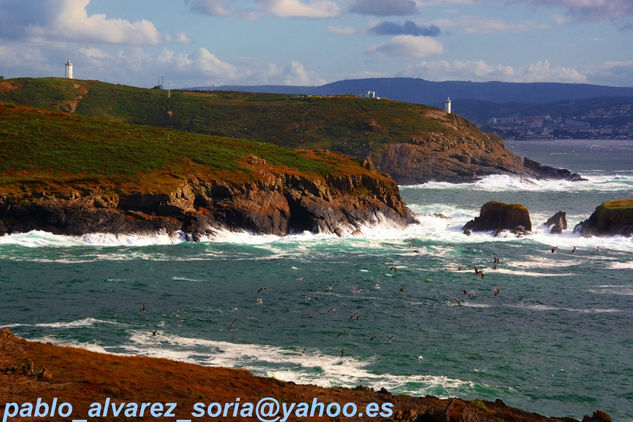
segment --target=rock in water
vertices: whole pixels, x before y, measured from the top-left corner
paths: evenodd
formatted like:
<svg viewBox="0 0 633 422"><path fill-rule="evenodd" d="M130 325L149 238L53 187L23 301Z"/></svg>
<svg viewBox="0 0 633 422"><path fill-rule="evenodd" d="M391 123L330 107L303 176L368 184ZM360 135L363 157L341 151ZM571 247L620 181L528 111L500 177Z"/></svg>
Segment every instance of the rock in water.
<svg viewBox="0 0 633 422"><path fill-rule="evenodd" d="M574 229L574 233L580 233L584 236L605 236L614 235L633 236L633 199L620 200L605 202L596 208L590 218L578 224Z"/></svg>
<svg viewBox="0 0 633 422"><path fill-rule="evenodd" d="M562 231L567 229L566 211L559 211L556 213L545 222L545 224L549 229L551 234L558 234L562 233Z"/></svg>
<svg viewBox="0 0 633 422"><path fill-rule="evenodd" d="M527 208L520 204L508 204L500 202L492 201L483 205L480 211L480 215L473 220L469 221L463 228L464 232L469 231L485 231L510 230L519 232L522 234L531 231L532 226ZM520 230L518 226L522 226Z"/></svg>
<svg viewBox="0 0 633 422"><path fill-rule="evenodd" d="M573 181L582 181L586 180L576 173L573 173L566 169L562 169L544 165L538 162L525 157L523 162L523 166L526 173L530 174L539 179L557 179Z"/></svg>

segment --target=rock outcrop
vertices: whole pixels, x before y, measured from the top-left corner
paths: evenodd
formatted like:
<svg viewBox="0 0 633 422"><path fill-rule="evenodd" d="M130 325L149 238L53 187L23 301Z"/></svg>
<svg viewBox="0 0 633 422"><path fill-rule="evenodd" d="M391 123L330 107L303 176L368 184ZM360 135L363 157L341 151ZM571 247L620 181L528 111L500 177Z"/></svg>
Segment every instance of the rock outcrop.
<svg viewBox="0 0 633 422"><path fill-rule="evenodd" d="M596 208L590 217L586 220L578 224L574 229L574 233L579 233L584 236L611 236L616 235L629 236L633 236L633 199L620 200L605 202Z"/></svg>
<svg viewBox="0 0 633 422"><path fill-rule="evenodd" d="M585 180L579 175L568 170L545 166L528 158L522 158L507 150L503 141L490 134L484 134L482 139L466 138L448 139L444 136L418 143L401 143L389 145L379 158L377 167L391 176L400 184L406 185L438 181L460 183L476 181L487 175L502 174L531 177L538 179L551 179L575 181Z"/></svg>
<svg viewBox="0 0 633 422"><path fill-rule="evenodd" d="M237 183L196 179L183 182L178 188L163 192L132 192L124 194L106 193L101 186L79 189L67 194L36 191L9 196L0 196L0 234L38 230L43 230L58 234L78 235L95 232L118 233L153 233L160 231L170 233L181 231L196 239L206 235L213 235L214 229L245 230L252 232L281 235L305 231L342 234L352 233L365 224L377 223L383 218L401 226L414 221L410 212L401 200L396 183L384 178L365 175L327 176L312 178L298 175L262 172L256 181Z"/></svg>
<svg viewBox="0 0 633 422"><path fill-rule="evenodd" d="M566 211L559 211L556 213L545 222L545 226L549 229L551 234L558 234L562 233L562 231L567 229Z"/></svg>
<svg viewBox="0 0 633 422"><path fill-rule="evenodd" d="M523 161L523 166L527 175L531 175L539 179L554 179L558 180L581 181L586 180L576 173L573 173L566 169L562 169L544 165L540 163L525 157Z"/></svg>
<svg viewBox="0 0 633 422"><path fill-rule="evenodd" d="M531 231L532 227L528 210L523 205L517 204L508 204L500 202L492 201L485 204L481 207L479 216L465 224L463 228L465 233L476 231L493 231L498 232L502 230L510 230L517 235L524 234Z"/></svg>

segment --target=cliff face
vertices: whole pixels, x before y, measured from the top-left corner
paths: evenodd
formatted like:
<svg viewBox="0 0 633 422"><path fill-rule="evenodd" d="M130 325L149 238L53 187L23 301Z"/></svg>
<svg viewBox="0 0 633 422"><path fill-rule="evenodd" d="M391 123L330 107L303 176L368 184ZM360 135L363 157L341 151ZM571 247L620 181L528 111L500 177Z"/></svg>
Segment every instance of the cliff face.
<svg viewBox="0 0 633 422"><path fill-rule="evenodd" d="M545 166L528 158L523 158L506 149L505 142L495 134L484 133L467 120L455 115L450 115L438 110L427 110L426 115L443 125L444 130L430 133L423 136L413 136L405 142L389 144L383 152L374 154L379 169L389 174L400 184L412 184L439 181L458 183L475 181L484 176L494 174L506 174L533 177L539 179L561 179L577 181L583 179L578 175L567 170Z"/></svg>
<svg viewBox="0 0 633 422"><path fill-rule="evenodd" d="M205 235L212 235L215 229L222 228L280 235L305 231L342 234L356 232L362 225L375 223L385 219L397 225L404 225L413 221L412 215L401 200L396 186L366 175L348 176L329 176L313 179L295 175L264 173L257 181L238 183L217 181L189 180L172 190L152 193L136 191L118 195L104 192L100 187L73 189L71 194L50 192L0 196L0 234L41 230L59 234L79 235L93 232L122 233L185 232L196 240Z"/></svg>

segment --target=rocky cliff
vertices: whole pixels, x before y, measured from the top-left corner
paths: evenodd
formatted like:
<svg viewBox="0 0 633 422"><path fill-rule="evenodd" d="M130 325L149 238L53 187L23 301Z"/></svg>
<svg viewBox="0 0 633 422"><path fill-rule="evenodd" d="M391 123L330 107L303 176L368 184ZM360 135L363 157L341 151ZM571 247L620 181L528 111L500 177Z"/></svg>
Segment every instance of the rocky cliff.
<svg viewBox="0 0 633 422"><path fill-rule="evenodd" d="M362 225L385 220L401 226L414 220L400 197L397 184L386 175L375 170L369 161L363 163L339 153L307 150L295 150L246 140L223 138L152 127L114 123L18 106L0 104L0 234L40 229L55 233L76 235L93 232L121 233L166 231L170 233L181 231L196 239L212 233L217 228L283 235L294 232L308 231L340 234L356 232Z"/></svg>
<svg viewBox="0 0 633 422"><path fill-rule="evenodd" d="M125 233L184 232L196 240L205 235L212 235L215 229L244 230L259 233L282 235L305 231L342 234L355 232L364 225L385 221L398 225L404 225L413 221L412 215L400 199L396 184L386 184L370 176L331 176L315 179L285 174L263 173L256 182L237 183L196 179L184 182L175 189L162 192L146 192L134 191L124 194L104 193L101 187L74 189L70 195L37 191L28 194L0 196L0 234L41 230L59 234L79 235L92 232Z"/></svg>

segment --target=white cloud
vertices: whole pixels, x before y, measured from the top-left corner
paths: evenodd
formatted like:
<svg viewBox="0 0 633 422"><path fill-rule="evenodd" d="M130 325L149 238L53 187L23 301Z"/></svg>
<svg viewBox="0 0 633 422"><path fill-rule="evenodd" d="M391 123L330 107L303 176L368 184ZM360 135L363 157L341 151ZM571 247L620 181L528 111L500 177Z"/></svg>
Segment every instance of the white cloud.
<svg viewBox="0 0 633 422"><path fill-rule="evenodd" d="M236 16L246 20L253 20L261 18L263 14L270 14L284 18L332 18L339 17L342 13L341 9L335 1L327 0L253 0L254 6L244 8L236 7L234 4L229 6L227 0L185 0L185 2L193 11L213 16Z"/></svg>
<svg viewBox="0 0 633 422"><path fill-rule="evenodd" d="M277 16L286 18L293 17L318 18L331 18L341 16L341 9L334 1L315 1L307 3L297 0L258 0L258 2L264 10Z"/></svg>
<svg viewBox="0 0 633 422"><path fill-rule="evenodd" d="M584 83L588 81L587 75L579 70L561 66L551 66L550 62L546 60L523 66L491 65L482 60L476 61L465 61L455 60L450 62L442 60L443 61L426 61L409 68L407 73L413 75L432 80L459 80L482 81L525 82L553 82Z"/></svg>
<svg viewBox="0 0 633 422"><path fill-rule="evenodd" d="M326 82L318 77L315 72L307 71L304 66L304 65L296 61L292 61L289 65L285 67L282 74L283 76L283 83L286 85L320 85Z"/></svg>
<svg viewBox="0 0 633 422"><path fill-rule="evenodd" d="M58 12L55 16L51 16L47 26L33 26L33 34L46 39L57 36L62 40L73 41L87 41L122 44L143 45L156 45L162 40L160 34L152 22L145 20L132 22L122 19L109 19L103 14L88 15L86 9L91 0L63 0L58 2Z"/></svg>
<svg viewBox="0 0 633 422"><path fill-rule="evenodd" d="M103 43L141 45L157 45L163 38L152 22L144 19L132 22L123 19L109 18L103 14L88 15L86 8L91 0L22 0L19 2L15 1L10 7L4 7L0 16L0 37L14 40L18 39L37 40L42 42L63 41L98 42Z"/></svg>
<svg viewBox="0 0 633 422"><path fill-rule="evenodd" d="M357 34L358 32L357 28L348 26L344 27L334 26L329 26L327 31L331 34L341 36L348 36Z"/></svg>
<svg viewBox="0 0 633 422"><path fill-rule="evenodd" d="M406 58L421 58L444 53L443 45L434 38L423 36L399 35L392 38L389 42L370 47L367 52L376 56L386 56Z"/></svg>
<svg viewBox="0 0 633 422"><path fill-rule="evenodd" d="M106 52L100 49L92 47L88 48L80 48L79 51L83 56L89 59L104 59L109 57L110 55Z"/></svg>

